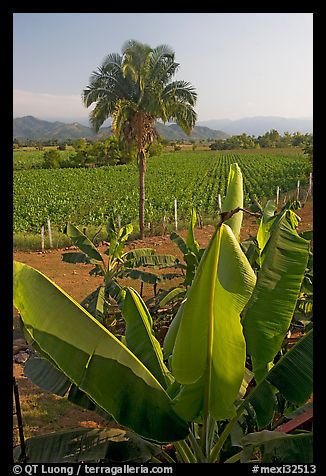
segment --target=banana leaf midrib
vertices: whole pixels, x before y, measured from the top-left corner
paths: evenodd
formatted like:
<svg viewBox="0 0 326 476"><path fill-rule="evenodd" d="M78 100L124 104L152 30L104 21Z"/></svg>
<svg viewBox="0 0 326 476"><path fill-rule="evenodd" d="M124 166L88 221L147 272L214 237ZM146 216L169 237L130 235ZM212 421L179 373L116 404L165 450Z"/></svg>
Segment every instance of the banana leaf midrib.
<svg viewBox="0 0 326 476"><path fill-rule="evenodd" d="M213 361L214 332L214 322L215 316L214 309L214 305L216 289L216 282L218 277L218 273L214 273L212 281L211 293L210 294L211 298L209 303L210 313L209 330L207 338L208 342L207 361L207 367L205 379L204 402L204 422L208 417L209 413L211 390L212 369ZM218 269L218 265L220 253L221 240L221 236L223 227L220 225L218 226L214 234L218 234L218 240L216 246L216 252L214 258L214 269ZM214 243L213 237L211 243Z"/></svg>

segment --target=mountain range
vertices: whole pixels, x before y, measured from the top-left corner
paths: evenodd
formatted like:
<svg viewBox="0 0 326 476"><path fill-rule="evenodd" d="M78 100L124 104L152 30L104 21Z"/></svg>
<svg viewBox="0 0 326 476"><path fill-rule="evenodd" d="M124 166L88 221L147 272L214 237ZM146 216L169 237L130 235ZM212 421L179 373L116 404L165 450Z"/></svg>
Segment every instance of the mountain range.
<svg viewBox="0 0 326 476"><path fill-rule="evenodd" d="M224 139L230 136L244 133L256 136L262 135L274 128L281 134L288 132L313 133L313 120L309 118L288 118L273 116L257 116L255 117L247 117L235 120L225 119L214 119L206 121L198 121L190 136L186 135L177 124L169 124L165 125L161 122L157 122L156 127L157 131L161 137L170 141L183 140ZM111 126L101 128L97 134L91 127L77 122L66 123L59 121L53 122L39 119L32 116L26 116L13 119L13 138L26 140L27 139L41 140L48 139L57 139L58 141L71 140L83 137L87 139L102 139L112 134L112 130Z"/></svg>
<svg viewBox="0 0 326 476"><path fill-rule="evenodd" d="M103 139L112 134L112 126L100 128L98 134L90 127L74 122L69 124L57 121L53 122L43 120L30 116L13 119L13 138L22 140L31 139L35 140L54 139L61 141L71 139L75 139L83 137L87 139ZM177 124L164 125L158 122L156 126L157 131L160 136L170 141L186 139L191 140L214 139L223 139L230 136L222 131L211 129L205 126L195 126L190 136L186 135Z"/></svg>
<svg viewBox="0 0 326 476"><path fill-rule="evenodd" d="M285 132L294 133L294 132L307 133L313 133L313 122L312 118L289 118L274 116L256 116L254 117L247 117L235 120L225 119L216 119L204 121L198 121L197 125L205 126L214 129L220 129L230 135L238 135L244 133L257 136L264 134L272 129L276 129L281 135Z"/></svg>

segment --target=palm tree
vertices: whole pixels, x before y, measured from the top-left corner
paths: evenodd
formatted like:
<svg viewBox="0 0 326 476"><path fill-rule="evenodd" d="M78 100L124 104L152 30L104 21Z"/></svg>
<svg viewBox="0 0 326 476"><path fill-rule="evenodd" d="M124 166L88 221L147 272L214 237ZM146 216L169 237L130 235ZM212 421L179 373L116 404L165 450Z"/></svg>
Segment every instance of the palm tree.
<svg viewBox="0 0 326 476"><path fill-rule="evenodd" d="M149 46L130 39L122 48L122 55L114 53L107 56L100 67L92 73L89 84L82 94L83 102L87 108L95 102L95 106L90 115L90 122L97 132L107 118L112 117L113 132L119 137L131 144L135 144L137 148L137 158L139 170L139 217L140 239L144 237L144 213L145 193L146 149L157 136L155 125L157 120L174 121L189 135L194 126L197 115L193 108L197 99L197 95L190 83L181 80L171 81L180 65L174 61L175 53L168 45L161 45L153 49Z"/></svg>

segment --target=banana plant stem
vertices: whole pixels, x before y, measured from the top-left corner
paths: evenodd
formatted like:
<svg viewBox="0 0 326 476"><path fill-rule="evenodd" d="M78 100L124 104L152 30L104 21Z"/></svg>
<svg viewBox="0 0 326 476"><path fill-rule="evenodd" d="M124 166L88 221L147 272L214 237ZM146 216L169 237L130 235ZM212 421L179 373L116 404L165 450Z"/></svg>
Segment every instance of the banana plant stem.
<svg viewBox="0 0 326 476"><path fill-rule="evenodd" d="M244 409L245 408L246 400L244 400L239 406L237 410L236 414L232 420L227 424L217 442L212 449L210 453L209 461L211 462L215 462L216 458L218 457L219 453L223 446L233 427L236 423Z"/></svg>
<svg viewBox="0 0 326 476"><path fill-rule="evenodd" d="M167 462L174 463L176 462L166 451L162 450L161 449L161 453L164 457Z"/></svg>
<svg viewBox="0 0 326 476"><path fill-rule="evenodd" d="M194 454L197 460L197 462L205 462L205 457L203 452L193 433L192 434L191 430L188 436L191 447Z"/></svg>
<svg viewBox="0 0 326 476"><path fill-rule="evenodd" d="M224 463L234 463L240 460L242 451L238 452L240 453L237 453L226 460L225 459Z"/></svg>
<svg viewBox="0 0 326 476"><path fill-rule="evenodd" d="M187 444L184 440L181 440L173 443L182 460L186 463L196 463L196 459L194 455L191 451L191 450Z"/></svg>

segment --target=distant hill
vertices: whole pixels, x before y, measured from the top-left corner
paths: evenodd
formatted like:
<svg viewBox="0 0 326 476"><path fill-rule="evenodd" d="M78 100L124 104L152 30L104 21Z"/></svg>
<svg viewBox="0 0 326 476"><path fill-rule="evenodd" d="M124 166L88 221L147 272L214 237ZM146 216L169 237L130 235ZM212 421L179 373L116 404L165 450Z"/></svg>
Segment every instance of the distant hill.
<svg viewBox="0 0 326 476"><path fill-rule="evenodd" d="M156 127L158 134L166 139L171 141L178 140L192 140L215 139L224 139L230 136L222 131L218 130L214 130L210 128L202 126L195 126L190 136L184 133L184 131L176 124L165 125L161 123L157 123Z"/></svg>
<svg viewBox="0 0 326 476"><path fill-rule="evenodd" d="M33 139L37 140L46 139L56 139L60 140L75 139L83 137L88 138L92 138L96 135L92 129L86 126L84 126L76 122L69 124L61 122L51 122L38 119L32 116L25 116L21 118L15 118L13 121L13 138L22 139Z"/></svg>
<svg viewBox="0 0 326 476"><path fill-rule="evenodd" d="M230 135L238 135L244 133L257 136L264 134L272 129L276 129L280 134L284 134L284 132L295 133L293 132L308 133L313 133L313 120L308 118L307 119L295 118L287 118L275 116L257 116L255 117L247 117L236 120L222 119L203 121L198 121L198 125L205 126L214 129L220 129Z"/></svg>
<svg viewBox="0 0 326 476"><path fill-rule="evenodd" d="M112 134L112 127L101 128L97 134L91 127L75 122L69 124L57 121L55 122L46 121L30 116L13 119L13 138L24 140L29 139L37 140L52 139L57 139L60 141L71 139L77 139L83 137L87 139L103 139ZM177 124L164 125L158 122L156 126L158 132L160 136L170 141L179 140L184 140L221 139L229 137L229 135L221 131L214 130L203 126L195 126L190 136L187 136Z"/></svg>

